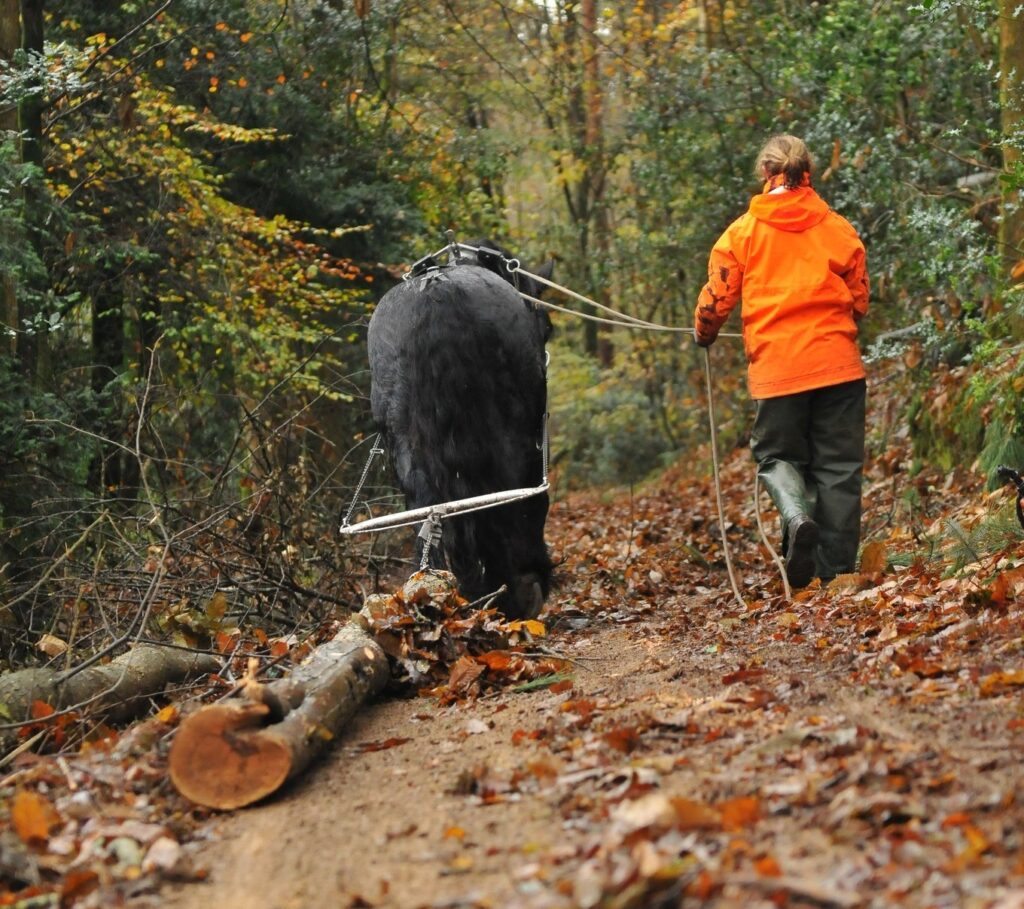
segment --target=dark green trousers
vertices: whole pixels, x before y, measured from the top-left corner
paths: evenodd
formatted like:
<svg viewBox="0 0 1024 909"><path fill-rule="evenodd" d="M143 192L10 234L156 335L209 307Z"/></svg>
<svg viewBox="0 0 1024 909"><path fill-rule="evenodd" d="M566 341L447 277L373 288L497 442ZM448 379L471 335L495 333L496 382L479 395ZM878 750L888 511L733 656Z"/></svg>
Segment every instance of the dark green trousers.
<svg viewBox="0 0 1024 909"><path fill-rule="evenodd" d="M816 575L825 579L856 570L860 533L862 475L864 455L866 388L864 379L790 395L759 400L750 445L758 467L758 476L781 514L784 546L789 522L800 513L810 516L819 526L820 540L815 559Z"/></svg>

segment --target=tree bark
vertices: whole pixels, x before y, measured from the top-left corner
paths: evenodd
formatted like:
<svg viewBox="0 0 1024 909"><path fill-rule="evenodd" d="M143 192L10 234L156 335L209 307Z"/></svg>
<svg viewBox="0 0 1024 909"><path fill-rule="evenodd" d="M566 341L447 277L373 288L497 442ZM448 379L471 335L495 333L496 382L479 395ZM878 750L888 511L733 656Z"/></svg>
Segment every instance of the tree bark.
<svg viewBox="0 0 1024 909"><path fill-rule="evenodd" d="M0 60L6 63L11 63L21 42L20 0L0 0ZM11 330L1 348L13 358L17 354L16 337L15 331L18 327L18 304L15 285L12 277L5 273L2 278L2 313L0 317L3 325ZM0 111L0 133L14 133L18 127L18 112L16 106L12 105Z"/></svg>
<svg viewBox="0 0 1024 909"><path fill-rule="evenodd" d="M98 277L92 297L92 369L91 384L96 400L103 403L105 414L98 429L103 440L89 467L89 488L103 498L108 488L114 488L120 495L125 471L126 454L120 444L123 435L122 406L120 391L115 381L124 371L125 346L126 342L121 285L111 268L98 269Z"/></svg>
<svg viewBox="0 0 1024 909"><path fill-rule="evenodd" d="M159 694L167 684L217 670L221 664L215 656L142 643L107 664L88 668L61 682L62 671L48 668L25 669L0 677L0 704L4 705L11 720L17 722L31 718L32 705L38 700L58 710L81 704L83 708L110 721L121 721L131 718L146 709L152 697ZM5 753L18 743L14 732L0 732L0 753Z"/></svg>
<svg viewBox="0 0 1024 909"><path fill-rule="evenodd" d="M999 53L1000 79L999 84L1003 161L1005 173L1014 175L1021 162L1023 137L1019 134L1024 124L1024 15L1019 10L1020 4L1015 0L999 0ZM1008 271L1023 258L1024 236L1024 206L1014 178L1003 185L1002 208L998 239L1002 256Z"/></svg>
<svg viewBox="0 0 1024 909"><path fill-rule="evenodd" d="M40 262L45 262L44 239L41 190L35 187L41 186L44 179L43 123L44 98L42 92L25 97L19 104L18 123L21 136L21 159L23 163L34 165L37 171L36 181L30 182L25 188L25 218L31 240ZM22 48L28 53L41 56L44 51L44 0L21 0ZM45 363L48 355L46 334L42 331L20 333L17 338L17 353L22 374L34 383L38 378L41 364ZM20 312L19 317L22 322L33 314Z"/></svg>
<svg viewBox="0 0 1024 909"><path fill-rule="evenodd" d="M346 624L332 640L320 646L289 678L258 687L258 700L236 698L201 708L183 720L170 751L170 779L181 794L192 801L211 808L228 810L249 805L279 789L284 783L300 774L341 730L367 698L379 692L391 677L387 657L357 618Z"/></svg>

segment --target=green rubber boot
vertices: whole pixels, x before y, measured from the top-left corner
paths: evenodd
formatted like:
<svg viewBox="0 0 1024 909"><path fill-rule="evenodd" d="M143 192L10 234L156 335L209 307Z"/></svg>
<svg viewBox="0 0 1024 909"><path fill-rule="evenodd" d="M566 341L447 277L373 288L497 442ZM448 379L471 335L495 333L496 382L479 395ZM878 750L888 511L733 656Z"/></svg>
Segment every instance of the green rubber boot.
<svg viewBox="0 0 1024 909"><path fill-rule="evenodd" d="M795 466L787 462L771 458L767 458L758 464L758 476L761 483L766 489L780 513L783 533L783 549L787 580L792 587L806 587L815 575L816 558L820 535L818 526L810 516L813 512L814 506L801 473Z"/></svg>

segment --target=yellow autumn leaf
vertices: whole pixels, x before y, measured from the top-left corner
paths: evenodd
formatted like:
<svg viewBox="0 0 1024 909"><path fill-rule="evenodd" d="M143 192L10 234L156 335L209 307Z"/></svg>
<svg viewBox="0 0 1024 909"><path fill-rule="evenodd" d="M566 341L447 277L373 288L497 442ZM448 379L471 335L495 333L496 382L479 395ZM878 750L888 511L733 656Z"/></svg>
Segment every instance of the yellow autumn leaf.
<svg viewBox="0 0 1024 909"><path fill-rule="evenodd" d="M980 680L979 692L982 697L989 697L1004 693L1008 688L1024 686L1024 670L991 673Z"/></svg>
<svg viewBox="0 0 1024 909"><path fill-rule="evenodd" d="M518 620L506 624L507 628L512 631L524 630L533 636L540 637L545 636L546 632L546 628L544 624L537 620Z"/></svg>
<svg viewBox="0 0 1024 909"><path fill-rule="evenodd" d="M35 647L40 651L51 657L59 656L68 650L68 644L63 640L55 636L48 634L42 634Z"/></svg>
<svg viewBox="0 0 1024 909"><path fill-rule="evenodd" d="M164 707L156 714L156 719L161 722L165 723L169 725L175 723L179 716L179 708L175 705L171 704Z"/></svg>

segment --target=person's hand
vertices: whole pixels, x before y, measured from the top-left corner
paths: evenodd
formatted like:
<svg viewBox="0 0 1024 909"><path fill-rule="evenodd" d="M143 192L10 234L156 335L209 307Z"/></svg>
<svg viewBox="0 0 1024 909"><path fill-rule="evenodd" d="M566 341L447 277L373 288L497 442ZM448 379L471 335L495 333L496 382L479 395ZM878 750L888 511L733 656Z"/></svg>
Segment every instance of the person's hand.
<svg viewBox="0 0 1024 909"><path fill-rule="evenodd" d="M707 337L702 336L700 333L695 331L694 336L694 340L697 345L705 349L710 347L715 341L717 337L717 334Z"/></svg>

